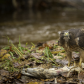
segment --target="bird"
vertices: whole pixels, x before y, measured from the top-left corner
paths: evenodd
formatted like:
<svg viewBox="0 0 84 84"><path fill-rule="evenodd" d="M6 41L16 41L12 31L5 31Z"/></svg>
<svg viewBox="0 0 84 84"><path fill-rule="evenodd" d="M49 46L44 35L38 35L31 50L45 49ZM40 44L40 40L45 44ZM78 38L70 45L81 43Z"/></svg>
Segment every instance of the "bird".
<svg viewBox="0 0 84 84"><path fill-rule="evenodd" d="M58 45L63 47L65 50L67 57L68 61L68 65L69 67L71 62L72 56L72 52L74 51L78 51L79 53L80 58L79 61L78 66L82 67L81 66L82 62L84 62L84 28L74 28L70 29L61 31L60 35L59 36ZM76 64L75 63L75 65L76 65Z"/></svg>

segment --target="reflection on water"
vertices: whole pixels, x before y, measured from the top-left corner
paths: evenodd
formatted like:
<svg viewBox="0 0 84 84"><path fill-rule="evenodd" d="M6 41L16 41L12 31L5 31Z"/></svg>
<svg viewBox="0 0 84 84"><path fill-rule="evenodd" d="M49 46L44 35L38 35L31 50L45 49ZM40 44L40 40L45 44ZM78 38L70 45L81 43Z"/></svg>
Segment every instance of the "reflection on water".
<svg viewBox="0 0 84 84"><path fill-rule="evenodd" d="M2 18L0 20L0 48L6 45L8 41L6 37L8 36L13 43L16 44L17 44L19 40L19 35L21 40L22 45L26 44L27 41L30 45L31 42L36 43L41 41L45 41L50 40L57 39L59 35L58 36L58 32L65 29L74 28L84 28L84 11L73 10L69 10L55 11L51 11L47 10L46 12L38 12L40 11L35 12L31 10L26 12L19 11L21 12L17 12L17 11L12 14L2 15L1 16Z"/></svg>

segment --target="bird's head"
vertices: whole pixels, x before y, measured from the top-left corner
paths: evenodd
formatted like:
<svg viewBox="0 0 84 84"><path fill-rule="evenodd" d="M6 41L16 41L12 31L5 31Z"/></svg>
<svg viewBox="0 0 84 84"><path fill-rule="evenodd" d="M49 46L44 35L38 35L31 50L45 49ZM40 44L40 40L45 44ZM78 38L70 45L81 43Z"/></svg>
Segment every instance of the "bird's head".
<svg viewBox="0 0 84 84"><path fill-rule="evenodd" d="M73 37L71 32L64 30L66 31L62 31L60 34L60 37L58 43L58 45L67 47L71 38Z"/></svg>

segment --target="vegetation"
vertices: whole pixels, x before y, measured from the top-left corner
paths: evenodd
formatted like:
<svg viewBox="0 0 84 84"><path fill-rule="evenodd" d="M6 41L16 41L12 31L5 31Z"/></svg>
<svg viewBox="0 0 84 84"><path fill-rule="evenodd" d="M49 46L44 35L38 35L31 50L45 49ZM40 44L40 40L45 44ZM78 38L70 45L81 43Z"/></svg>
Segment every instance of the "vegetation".
<svg viewBox="0 0 84 84"><path fill-rule="evenodd" d="M45 68L60 67L64 66L67 64L63 65L63 62L62 62L65 57L65 51L62 47L58 46L57 41L54 42L57 42L52 45L47 43L47 42L42 44L38 46L32 43L32 46L30 47L29 48L27 42L24 48L23 46L22 48L21 43L19 38L19 42L18 45L15 46L14 44L9 41L11 40L8 40L8 46L7 46L0 50L0 70L5 72L1 74L4 74L2 75L1 76L1 80L3 80L4 76L5 73L7 80L6 82L11 80L11 77L13 81L16 78L17 82L18 81L17 79L20 79L22 75L20 74L22 73L20 73L23 68L25 68L26 71L26 68L40 67ZM77 55L78 53L79 52L74 53ZM64 59L64 63L66 63L65 59ZM7 75L8 74L10 75ZM26 82L26 79L25 80Z"/></svg>
<svg viewBox="0 0 84 84"><path fill-rule="evenodd" d="M56 59L54 58L54 55L57 55L57 56L63 56L60 54L60 52L64 52L64 49L63 48L60 48L61 50L58 51L56 49L59 49L59 46L57 44L56 45L54 44L51 49L51 46L48 45L46 43L45 46L43 46L41 45L41 49L40 46L38 47L35 46L35 44L32 43L32 46L30 47L27 46L27 43L26 43L25 47L23 47L21 46L20 38L19 38L19 42L18 45L16 46L13 43L10 42L9 38L8 38L8 46L5 47L0 51L0 53L2 53L2 51L4 52L2 56L0 56L1 57L1 61L0 64L1 66L0 66L0 69L4 69L10 71L10 72L18 71L19 72L21 69L25 67L34 67L34 66L38 66L38 63L40 65L41 64L49 63L50 64L51 63L53 65L57 66L58 64L56 63ZM6 53L4 52L5 49ZM55 50L54 52L53 50ZM4 55L4 53L6 54ZM3 59L2 59L3 58Z"/></svg>

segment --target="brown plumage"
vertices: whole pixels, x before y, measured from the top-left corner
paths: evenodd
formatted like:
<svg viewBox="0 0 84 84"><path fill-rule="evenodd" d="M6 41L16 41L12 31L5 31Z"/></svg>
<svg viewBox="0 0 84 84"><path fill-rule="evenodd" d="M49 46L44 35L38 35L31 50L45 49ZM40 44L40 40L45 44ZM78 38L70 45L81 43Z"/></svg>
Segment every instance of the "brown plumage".
<svg viewBox="0 0 84 84"><path fill-rule="evenodd" d="M80 28L76 29L75 28L73 29L65 30L60 33L60 37L58 43L60 46L64 47L64 49L65 49L68 60L68 64L69 66L71 61L72 55L72 51L79 51L80 57L79 67L80 65L81 67L81 63L84 62L84 28Z"/></svg>

